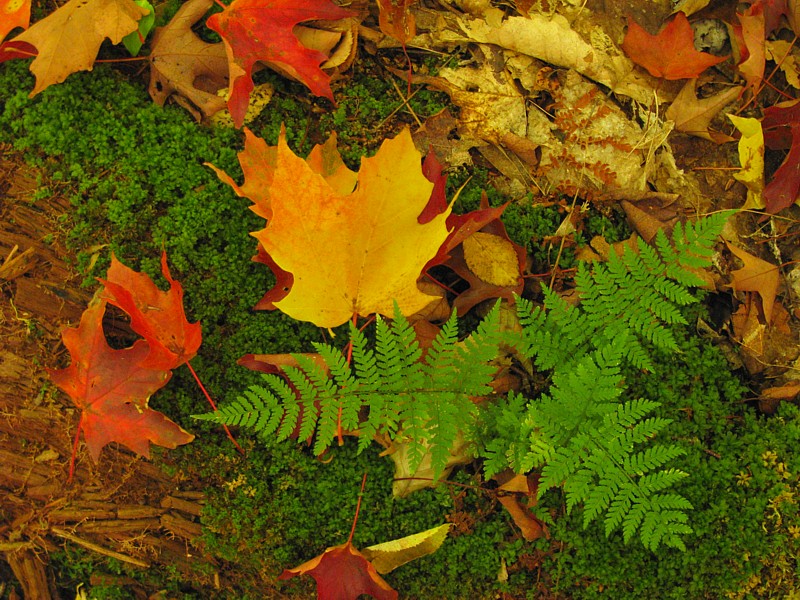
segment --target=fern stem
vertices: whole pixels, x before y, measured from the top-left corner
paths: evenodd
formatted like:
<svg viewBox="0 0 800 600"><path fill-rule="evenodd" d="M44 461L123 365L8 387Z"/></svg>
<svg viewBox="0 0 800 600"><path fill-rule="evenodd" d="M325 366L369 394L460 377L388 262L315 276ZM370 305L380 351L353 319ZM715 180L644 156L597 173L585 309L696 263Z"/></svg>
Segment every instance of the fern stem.
<svg viewBox="0 0 800 600"><path fill-rule="evenodd" d="M353 538L359 514L367 477L367 471L363 475L361 487L359 494L354 518L350 533L348 539L347 544L351 543Z"/></svg>
<svg viewBox="0 0 800 600"><path fill-rule="evenodd" d="M336 434L339 447L344 444L343 435L343 431L341 423L342 421L342 407L341 403L338 409ZM346 361L349 366L352 362L353 344L351 339L347 345ZM352 321L354 328L357 324L357 315L355 312L352 317Z"/></svg>
<svg viewBox="0 0 800 600"><path fill-rule="evenodd" d="M214 412L218 412L217 406L204 386L196 372L188 360L186 364L201 390L214 411ZM227 425L223 423L223 427L228 437L239 452L240 454L245 455L244 451L234 438L231 433Z"/></svg>

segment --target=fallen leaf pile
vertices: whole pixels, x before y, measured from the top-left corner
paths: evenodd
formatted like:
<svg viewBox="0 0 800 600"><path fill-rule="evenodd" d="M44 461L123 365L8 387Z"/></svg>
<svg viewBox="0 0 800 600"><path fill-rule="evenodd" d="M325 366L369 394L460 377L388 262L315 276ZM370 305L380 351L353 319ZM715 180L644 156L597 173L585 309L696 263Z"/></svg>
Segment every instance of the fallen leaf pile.
<svg viewBox="0 0 800 600"><path fill-rule="evenodd" d="M321 69L349 65L355 53L355 12L340 7L329 0L278 1L265 4L251 0L235 0L222 11L209 17L206 24L224 39L218 43L205 43L191 29L205 14L213 3L209 0L191 0L183 5L170 22L155 33L149 58L151 73L150 95L160 105L173 94L198 117L211 117L226 104L216 93L221 89L230 88L228 106L236 126L242 127L253 87L252 74L255 67L270 66L308 86L313 93L333 100L328 74ZM77 71L92 70L101 44L106 39L117 45L128 35L140 35L140 20L153 17L151 11L130 0L71 0L0 47L0 61L36 56L30 68L37 78L32 97ZM0 4L0 14L9 13L0 26L0 40L15 27L27 27L30 9L30 0L7 0ZM330 24L314 29L297 25L309 21ZM137 51L141 43L132 44Z"/></svg>

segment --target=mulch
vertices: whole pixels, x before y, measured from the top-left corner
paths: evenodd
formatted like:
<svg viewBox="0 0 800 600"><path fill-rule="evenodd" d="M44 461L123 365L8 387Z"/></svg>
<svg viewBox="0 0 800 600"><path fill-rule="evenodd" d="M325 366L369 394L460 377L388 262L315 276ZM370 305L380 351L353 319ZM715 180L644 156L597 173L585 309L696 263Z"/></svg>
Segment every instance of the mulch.
<svg viewBox="0 0 800 600"><path fill-rule="evenodd" d="M66 546L81 548L143 569L165 563L191 575L200 584L198 572L210 573L204 583L217 587L221 585L215 561L195 548L200 531L199 515L204 503L203 493L177 475L168 476L157 467L114 443L105 448L97 465L79 448L73 481L68 481L70 458L79 412L68 397L49 382L46 368L64 367L70 361L59 337L63 326L76 326L92 294L79 286L83 277L74 270L65 242L70 205L66 196L57 193L38 200L34 193L42 184L42 174L28 165L9 146L0 144L0 355L0 596L5 589L11 598L51 599L61 598L57 576L47 562L49 554ZM137 598L147 598L150 593L130 578L96 573L87 584L128 585ZM18 583L5 582L10 569Z"/></svg>

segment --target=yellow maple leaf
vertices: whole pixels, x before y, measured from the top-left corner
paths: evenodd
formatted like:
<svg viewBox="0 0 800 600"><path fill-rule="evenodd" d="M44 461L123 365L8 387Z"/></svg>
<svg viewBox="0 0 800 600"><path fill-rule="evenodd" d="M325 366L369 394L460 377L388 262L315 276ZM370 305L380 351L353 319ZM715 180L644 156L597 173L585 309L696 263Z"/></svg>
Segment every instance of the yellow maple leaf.
<svg viewBox="0 0 800 600"><path fill-rule="evenodd" d="M247 182L240 187L218 169L219 176L239 194L255 201L254 211L267 219L267 227L253 234L274 263L293 277L290 290L273 305L294 319L309 321L321 327L336 327L357 315L382 314L391 317L395 300L404 315L413 315L438 298L420 291L417 282L426 263L435 256L448 235L446 221L450 208L423 224L417 220L429 201L434 185L422 174L420 153L415 148L409 131L405 129L396 138L385 141L374 157L363 159L357 176L345 167L335 149L335 139L315 148L305 161L289 149L282 133L276 147L271 147L248 131L246 148L239 156Z"/></svg>
<svg viewBox="0 0 800 600"><path fill-rule="evenodd" d="M36 78L36 84L29 97L33 97L49 86L64 81L68 75L81 70L92 70L98 51L104 39L109 38L112 44L117 44L127 35L138 29L138 21L149 12L131 0L71 0L46 17L37 22L26 31L15 37L13 41L31 44L37 49L37 55L29 67Z"/></svg>
<svg viewBox="0 0 800 600"><path fill-rule="evenodd" d="M765 207L762 195L764 184L764 138L760 120L752 118L746 118L728 114L729 118L742 135L739 141L738 148L741 170L733 175L735 179L743 183L748 188L747 199L743 209L760 209Z"/></svg>

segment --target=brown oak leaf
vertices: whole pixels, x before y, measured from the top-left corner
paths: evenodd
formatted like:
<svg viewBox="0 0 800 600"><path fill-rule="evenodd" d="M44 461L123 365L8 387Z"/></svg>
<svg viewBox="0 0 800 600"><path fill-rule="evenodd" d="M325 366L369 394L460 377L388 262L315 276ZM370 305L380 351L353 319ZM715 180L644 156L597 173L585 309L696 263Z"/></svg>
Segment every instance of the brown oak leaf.
<svg viewBox="0 0 800 600"><path fill-rule="evenodd" d="M225 47L222 43L211 44L202 40L192 29L213 4L213 0L191 0L181 7L166 26L157 28L153 37L151 53L149 59L151 66L149 92L153 100L160 106L173 94L188 101L207 117L225 108L225 100L215 93L228 85L228 65Z"/></svg>

